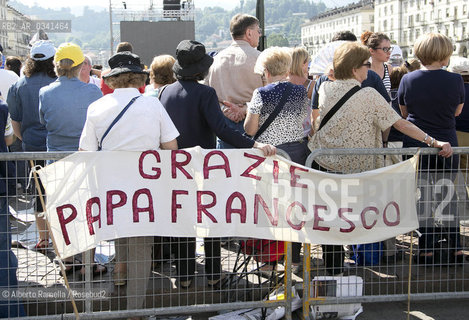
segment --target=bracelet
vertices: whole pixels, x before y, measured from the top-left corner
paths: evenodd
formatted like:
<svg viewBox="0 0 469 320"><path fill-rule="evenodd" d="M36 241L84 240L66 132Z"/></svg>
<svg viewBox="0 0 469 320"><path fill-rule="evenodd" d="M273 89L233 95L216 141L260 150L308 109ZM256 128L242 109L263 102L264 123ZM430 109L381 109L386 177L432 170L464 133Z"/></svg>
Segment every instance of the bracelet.
<svg viewBox="0 0 469 320"><path fill-rule="evenodd" d="M425 137L421 142L423 143L426 143L427 137L428 139L428 135L426 132Z"/></svg>
<svg viewBox="0 0 469 320"><path fill-rule="evenodd" d="M435 142L435 139L432 137L430 137L430 142L426 144L430 147L433 147Z"/></svg>

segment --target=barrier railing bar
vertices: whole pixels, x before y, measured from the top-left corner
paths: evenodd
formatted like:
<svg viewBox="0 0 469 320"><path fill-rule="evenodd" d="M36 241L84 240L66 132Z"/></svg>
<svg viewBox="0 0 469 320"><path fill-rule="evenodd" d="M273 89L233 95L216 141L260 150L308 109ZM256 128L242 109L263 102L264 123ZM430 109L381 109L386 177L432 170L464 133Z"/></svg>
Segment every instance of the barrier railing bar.
<svg viewBox="0 0 469 320"><path fill-rule="evenodd" d="M146 309L125 310L117 311L103 311L91 313L80 313L80 319L111 319L131 317L137 315L141 316L164 315L181 315L194 313L213 312L231 310L248 309L252 308L271 307L285 306L285 300L280 300L278 301L263 301L241 302L218 304L210 304L187 306L173 307L169 307ZM43 320L75 319L74 314L70 313L62 314L42 316L26 317L20 319L32 320L34 319Z"/></svg>
<svg viewBox="0 0 469 320"><path fill-rule="evenodd" d="M321 156L339 155L343 156L350 155L414 155L420 150L420 155L430 155L437 154L441 150L437 148L358 148L354 149L352 148L348 149L336 148L334 149L316 149L311 152L306 161L305 167L311 167L312 163L316 157ZM453 147L453 153L456 154L469 153L469 147Z"/></svg>
<svg viewBox="0 0 469 320"><path fill-rule="evenodd" d="M393 295L384 295L344 297L324 297L324 299L316 300L310 302L310 305L335 305L338 303L342 304L355 303L387 302L388 301L407 301L409 295L405 294L395 294ZM415 293L410 295L411 301L428 301L446 299L444 300L455 299L465 299L469 297L469 292L436 292L434 293Z"/></svg>

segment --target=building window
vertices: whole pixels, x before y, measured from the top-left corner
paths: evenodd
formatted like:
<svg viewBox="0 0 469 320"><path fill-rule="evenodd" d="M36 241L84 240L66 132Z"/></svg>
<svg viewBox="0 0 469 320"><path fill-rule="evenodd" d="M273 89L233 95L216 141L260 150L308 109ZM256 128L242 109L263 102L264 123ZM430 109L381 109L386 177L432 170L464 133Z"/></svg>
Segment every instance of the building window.
<svg viewBox="0 0 469 320"><path fill-rule="evenodd" d="M390 35L389 36L392 41L394 38L394 33L392 32L388 34Z"/></svg>
<svg viewBox="0 0 469 320"><path fill-rule="evenodd" d="M417 14L416 17L415 21L418 22L420 21L420 14Z"/></svg>
<svg viewBox="0 0 469 320"><path fill-rule="evenodd" d="M387 29L387 20L384 20L383 23L383 31L386 31Z"/></svg>
<svg viewBox="0 0 469 320"><path fill-rule="evenodd" d="M448 7L446 10L446 16L447 18L450 17L450 10Z"/></svg>
<svg viewBox="0 0 469 320"><path fill-rule="evenodd" d="M467 6L465 3L463 6L462 12L463 10L463 14L464 16L467 12Z"/></svg>
<svg viewBox="0 0 469 320"><path fill-rule="evenodd" d="M390 13L393 14L393 5L391 5L390 8Z"/></svg>
<svg viewBox="0 0 469 320"><path fill-rule="evenodd" d="M456 5L454 8L454 17L456 20L457 16L457 10L458 12Z"/></svg>

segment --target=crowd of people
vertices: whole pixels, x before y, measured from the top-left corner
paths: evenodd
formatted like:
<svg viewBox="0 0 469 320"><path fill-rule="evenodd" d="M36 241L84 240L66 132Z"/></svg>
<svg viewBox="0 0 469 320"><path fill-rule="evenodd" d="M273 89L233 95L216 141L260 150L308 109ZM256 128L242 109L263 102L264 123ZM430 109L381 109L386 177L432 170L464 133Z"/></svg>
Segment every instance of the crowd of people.
<svg viewBox="0 0 469 320"><path fill-rule="evenodd" d="M0 70L0 90L3 98L0 107L0 126L6 138L14 135L22 151L86 151L109 150L142 151L153 149L179 149L197 146L208 149L257 148L266 156L275 155L277 148L286 152L292 161L304 165L311 150L325 148L434 147L440 149L438 156L421 156L420 169L430 169L454 179L455 173L467 162L453 155L452 146L468 145L469 115L462 106L469 93L469 63L464 61L447 70L453 50L451 42L446 36L436 33L424 34L414 44L415 59L394 67L388 62L393 49L391 41L384 33L364 31L358 43L356 36L349 32L338 32L332 41L344 41L335 51L331 67L318 77L308 75L310 56L304 48L289 48L271 47L261 53L257 49L261 32L257 18L246 14L237 14L230 21L230 30L233 40L229 47L210 56L202 43L192 40L183 40L173 52L153 58L149 71L144 69L130 42L121 43L109 61L109 69L101 70L76 44L64 43L57 47L49 40L39 40L32 45L29 56L21 68L19 59L8 58L4 69ZM153 237L135 237L116 240L116 261L112 277L116 286L127 285L127 309L142 309L151 269ZM385 166L384 157L347 156L329 156L320 158L313 163L313 168L334 173L352 173ZM195 238L176 238L173 242L180 288L191 287L195 271ZM204 239L206 275L210 286L218 285L222 279L220 239ZM437 233L434 220L421 225L419 262L431 264L434 256L433 245ZM331 276L343 273L344 253L342 246L323 245L324 263ZM16 286L15 259L8 241L5 237L0 253L10 267L0 269L0 286ZM51 245L40 199L35 200L39 241L35 248L40 251ZM442 226L454 245L454 260L460 262L463 258L457 225ZM4 197L0 197L1 237L8 235L8 208ZM293 269L301 265L301 244L296 242L293 246ZM65 273L70 274L82 266L72 258L65 261ZM394 238L386 241L386 258L390 259L396 255ZM94 264L93 276L107 272L107 267ZM275 270L278 259L267 262L267 270ZM0 152L7 152L7 139L0 142ZM19 306L9 311L25 314ZM0 187L0 194L6 193L4 180ZM8 110L11 117L11 130L9 125Z"/></svg>

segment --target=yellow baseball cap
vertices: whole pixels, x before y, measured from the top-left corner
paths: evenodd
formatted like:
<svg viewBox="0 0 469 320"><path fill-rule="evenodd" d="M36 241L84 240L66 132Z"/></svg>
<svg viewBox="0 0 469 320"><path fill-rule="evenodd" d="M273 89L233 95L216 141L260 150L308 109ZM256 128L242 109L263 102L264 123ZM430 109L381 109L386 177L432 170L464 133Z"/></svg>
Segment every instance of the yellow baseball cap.
<svg viewBox="0 0 469 320"><path fill-rule="evenodd" d="M73 63L72 67L74 67L80 64L85 60L84 55L82 51L78 45L71 43L62 43L57 49L54 60L56 62L60 61L64 59L69 59L73 61Z"/></svg>

